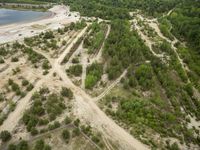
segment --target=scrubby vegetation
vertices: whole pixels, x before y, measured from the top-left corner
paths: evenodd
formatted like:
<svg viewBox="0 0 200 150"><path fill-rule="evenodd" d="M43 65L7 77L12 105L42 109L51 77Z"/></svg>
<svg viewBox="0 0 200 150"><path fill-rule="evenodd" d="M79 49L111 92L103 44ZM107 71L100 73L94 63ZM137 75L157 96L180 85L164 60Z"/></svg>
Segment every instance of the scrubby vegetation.
<svg viewBox="0 0 200 150"><path fill-rule="evenodd" d="M45 144L44 140L38 140L38 142L37 140L33 149L34 150L51 150L51 147L47 144Z"/></svg>
<svg viewBox="0 0 200 150"><path fill-rule="evenodd" d="M31 132L32 135L35 135L39 133L37 127L42 126L49 125L49 130L55 129L56 128L60 126L59 124L60 123L55 121L53 124L50 124L49 123L56 119L56 117L62 114L63 110L67 109L63 97L68 97L69 99L72 98L72 92L68 89L63 87L61 91L61 95L55 93L51 93L48 89L49 88L43 88L39 90L41 91L36 92L32 97L32 104L31 108L26 111L23 116L22 120L25 125L28 132ZM40 132L43 132L41 129Z"/></svg>
<svg viewBox="0 0 200 150"><path fill-rule="evenodd" d="M23 140L22 140L17 144L11 144L8 146L8 150L51 150L51 146L47 144L46 144L44 140L40 139L41 140L37 140L32 147L27 141Z"/></svg>
<svg viewBox="0 0 200 150"><path fill-rule="evenodd" d="M115 20L111 25L112 29L105 46L104 55L105 59L109 62L107 70L109 79L114 79L120 76L120 75L124 69L129 68L126 77L121 80L122 86L116 88L120 91L115 92L106 98L105 107L105 111L115 119L121 122L125 126L130 129L131 133L145 143L150 145L154 148L162 147L165 148L177 147L176 143L171 145L165 141L162 142L166 143L163 145L157 141L153 135L158 134L162 137L171 137L179 139L180 143L185 143L188 145L192 143L198 145L198 137L196 134L198 129L188 127L189 122L188 115L195 116L199 121L199 103L198 99L194 97L193 85L187 82L188 76L181 66L179 61L175 53L172 49L170 43L165 41L161 41L154 46L153 47L156 51L165 53L170 56L168 63L164 63L160 58L153 56L135 31L130 31L130 26L128 22L119 20ZM144 60L150 60L147 62Z"/></svg>
<svg viewBox="0 0 200 150"><path fill-rule="evenodd" d="M62 86L61 95L64 97L73 98L73 93L70 89L63 87Z"/></svg>
<svg viewBox="0 0 200 150"><path fill-rule="evenodd" d="M10 140L12 136L11 135L8 131L2 131L0 134L0 140L1 138L2 142L6 142Z"/></svg>
<svg viewBox="0 0 200 150"><path fill-rule="evenodd" d="M82 73L82 65L73 65L72 67L71 65L67 71L68 72L73 75L76 76L80 76Z"/></svg>

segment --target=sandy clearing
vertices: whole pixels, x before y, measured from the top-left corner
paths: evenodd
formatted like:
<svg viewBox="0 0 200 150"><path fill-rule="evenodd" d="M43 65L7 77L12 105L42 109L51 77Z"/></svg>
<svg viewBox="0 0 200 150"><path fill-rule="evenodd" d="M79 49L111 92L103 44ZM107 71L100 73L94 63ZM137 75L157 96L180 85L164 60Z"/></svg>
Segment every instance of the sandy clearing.
<svg viewBox="0 0 200 150"><path fill-rule="evenodd" d="M18 101L17 105L15 110L9 114L8 118L4 121L0 128L0 131L7 130L11 132L12 132L14 128L18 123L22 116L24 111L26 110L28 105L30 104L30 100L34 92L36 92L42 85L45 81L46 80L51 76L53 72L50 73L42 79L38 81L38 82L35 86L32 91L28 93L25 97Z"/></svg>
<svg viewBox="0 0 200 150"><path fill-rule="evenodd" d="M74 12L70 12L70 8L67 6L61 5L57 5L52 8L48 10L53 14L48 17L40 20L26 23L20 23L8 25L0 26L0 44L21 39L22 39L25 37L30 37L38 34L47 30L54 29L52 30L57 29L61 27L63 27L63 25L78 21L80 19L80 15L78 13ZM40 26L43 28L36 28L36 26Z"/></svg>
<svg viewBox="0 0 200 150"><path fill-rule="evenodd" d="M61 55L57 60L58 61L53 61L46 53L39 51L35 51L38 53L42 55L46 58L47 58L51 65L52 65L52 69L50 70L49 74L45 76L39 80L31 92L30 92L23 98L19 101L17 105L15 110L11 113L10 113L8 117L3 123L0 128L0 131L7 130L12 132L17 125L22 116L24 111L30 106L30 101L32 94L38 90L43 84L43 83L51 78L54 71L55 73L58 67L59 69L60 64L64 58L65 56L69 51L72 47L75 42L84 34L87 28L85 28L74 40L74 41L70 43L70 44L67 48Z"/></svg>
<svg viewBox="0 0 200 150"><path fill-rule="evenodd" d="M30 105L30 101L32 94L40 88L47 80L49 81L51 76L53 72L56 72L61 78L63 83L69 88L73 91L75 98L75 112L77 116L87 122L88 122L95 128L102 133L107 137L115 142L119 143L120 146L119 149L134 150L132 149L144 150L149 149L148 147L136 139L121 127L118 125L101 110L96 104L93 98L92 98L87 94L79 87L75 86L68 76L66 74L62 69L61 62L62 62L64 58L76 42L81 36L83 36L87 29L87 27L82 30L59 57L59 58L52 61L46 53L39 53L45 56L50 62L52 64L52 68L49 74L43 78L36 84L34 89L30 92L24 98L20 100L15 110L10 114L1 127L0 131L5 130L13 131L17 125L24 112Z"/></svg>

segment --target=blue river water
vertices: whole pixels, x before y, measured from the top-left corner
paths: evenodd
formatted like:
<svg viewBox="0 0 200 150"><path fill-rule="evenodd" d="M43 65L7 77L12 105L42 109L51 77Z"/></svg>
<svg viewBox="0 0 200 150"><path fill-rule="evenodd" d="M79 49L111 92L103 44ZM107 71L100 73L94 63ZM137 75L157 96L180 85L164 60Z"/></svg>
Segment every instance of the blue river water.
<svg viewBox="0 0 200 150"><path fill-rule="evenodd" d="M15 23L26 22L32 21L40 19L44 17L46 17L50 14L49 12L45 12L31 11L23 11L19 10L5 9L0 9L0 26L3 25L11 24Z"/></svg>

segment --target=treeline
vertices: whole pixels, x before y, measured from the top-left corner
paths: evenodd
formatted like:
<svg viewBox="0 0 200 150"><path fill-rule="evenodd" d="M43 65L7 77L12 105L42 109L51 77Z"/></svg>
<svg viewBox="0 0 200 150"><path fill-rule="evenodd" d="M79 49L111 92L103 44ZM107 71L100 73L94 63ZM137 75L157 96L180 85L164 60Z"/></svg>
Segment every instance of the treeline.
<svg viewBox="0 0 200 150"><path fill-rule="evenodd" d="M72 11L79 11L82 15L91 17L89 16L99 17L105 19L118 19L116 18L125 19L123 18L129 19L130 17L129 12L134 10L136 9L140 9L147 13L149 15L157 16L158 15L168 11L172 9L183 0L139 0L141 1L135 0L127 0L125 1L117 0L70 0L64 0L63 3L67 5L70 5ZM50 2L53 3L58 3L61 1L57 0L7 0L0 0L0 2L4 2L23 3L33 3L33 4Z"/></svg>
<svg viewBox="0 0 200 150"><path fill-rule="evenodd" d="M82 15L99 17L105 19L114 19L118 18L122 19L126 18L126 19L130 18L129 13L129 12L134 10L135 9L139 9L143 10L149 14L147 15L156 15L170 10L176 6L181 0L139 0L141 1L135 0L128 0L124 1L118 0L100 0L102 1L96 0L65 0L65 4L71 6L71 9L75 11L79 11Z"/></svg>
<svg viewBox="0 0 200 150"><path fill-rule="evenodd" d="M104 0L100 2L101 1L95 0L65 0L65 4L70 6L73 11L79 11L82 15L87 16L91 16L98 17L106 19L121 18L129 18L129 12L127 8L120 7L112 5L106 5L106 1Z"/></svg>
<svg viewBox="0 0 200 150"><path fill-rule="evenodd" d="M31 4L43 4L52 3L56 3L60 1L57 0L0 0L0 3L16 3Z"/></svg>

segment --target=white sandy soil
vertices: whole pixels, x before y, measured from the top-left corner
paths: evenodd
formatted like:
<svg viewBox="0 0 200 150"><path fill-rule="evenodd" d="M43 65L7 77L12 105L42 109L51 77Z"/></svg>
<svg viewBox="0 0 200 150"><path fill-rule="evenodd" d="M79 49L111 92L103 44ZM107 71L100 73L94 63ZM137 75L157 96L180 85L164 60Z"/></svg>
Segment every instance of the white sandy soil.
<svg viewBox="0 0 200 150"><path fill-rule="evenodd" d="M67 6L61 5L57 5L50 9L49 8L49 12L52 14L45 18L43 18L39 20L31 22L11 24L9 25L0 26L0 44L13 41L22 39L25 37L30 37L38 34L42 32L43 31L53 29L57 29L64 26L65 24L69 24L69 23L78 21L80 18L80 17L79 13L75 12L70 12L70 8Z"/></svg>

